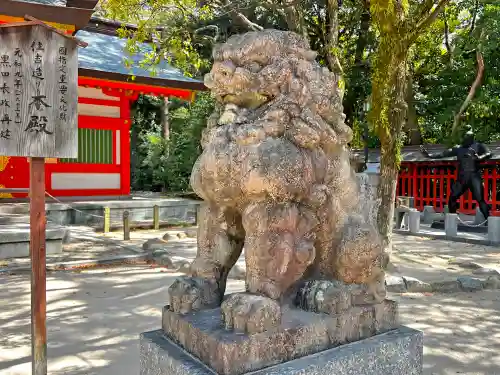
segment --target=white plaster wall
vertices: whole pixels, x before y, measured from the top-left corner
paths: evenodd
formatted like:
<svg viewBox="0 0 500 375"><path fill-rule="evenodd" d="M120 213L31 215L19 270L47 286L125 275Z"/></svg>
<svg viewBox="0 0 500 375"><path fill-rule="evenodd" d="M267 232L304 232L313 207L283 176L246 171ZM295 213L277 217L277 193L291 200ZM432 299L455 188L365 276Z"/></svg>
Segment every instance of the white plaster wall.
<svg viewBox="0 0 500 375"><path fill-rule="evenodd" d="M109 96L103 93L101 89L92 88L80 86L78 88L78 96L81 97L97 99L110 100L119 102L121 98L113 96Z"/></svg>
<svg viewBox="0 0 500 375"><path fill-rule="evenodd" d="M120 107L114 106L103 106L99 105L78 103L78 114L81 115L115 118L120 118ZM94 88L90 88L79 86L78 89L78 96L81 98L87 98L107 100L113 101L119 103L121 98L105 95L102 90Z"/></svg>
<svg viewBox="0 0 500 375"><path fill-rule="evenodd" d="M51 176L51 186L53 190L57 190L76 189L80 190L103 189L120 189L120 173L53 173Z"/></svg>
<svg viewBox="0 0 500 375"><path fill-rule="evenodd" d="M96 116L101 117L116 118L120 118L120 108L112 106L106 106L90 104L78 103L78 115Z"/></svg>

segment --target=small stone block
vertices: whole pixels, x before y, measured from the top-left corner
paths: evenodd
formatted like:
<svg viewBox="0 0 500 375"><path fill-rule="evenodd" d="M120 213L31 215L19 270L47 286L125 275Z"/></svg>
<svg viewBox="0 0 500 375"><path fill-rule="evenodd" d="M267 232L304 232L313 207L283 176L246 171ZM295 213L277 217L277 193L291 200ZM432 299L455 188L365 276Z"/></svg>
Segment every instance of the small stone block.
<svg viewBox="0 0 500 375"><path fill-rule="evenodd" d="M434 220L435 214L435 210L433 206L424 206L423 213L423 222L426 224L432 224L432 223Z"/></svg>
<svg viewBox="0 0 500 375"><path fill-rule="evenodd" d="M332 348L350 342L355 342L399 327L397 302L385 299L381 304L353 307L341 314L331 315L308 312L297 308L283 307L280 328L259 333L244 334L224 329L221 317L221 308L210 309L184 315L176 314L165 307L163 311L162 328L167 336L201 361L222 375L240 375L291 360Z"/></svg>
<svg viewBox="0 0 500 375"><path fill-rule="evenodd" d="M434 282L432 284L432 291L434 292L447 293L452 293L461 291L460 284L457 280L448 280L450 281L446 281Z"/></svg>
<svg viewBox="0 0 500 375"><path fill-rule="evenodd" d="M408 213L409 220L408 221L408 228L410 233L417 234L420 230L420 220L421 216L420 212L415 209L411 209Z"/></svg>
<svg viewBox="0 0 500 375"><path fill-rule="evenodd" d="M500 279L496 276L489 276L487 280L483 281L483 288L486 289L499 289L500 287Z"/></svg>
<svg viewBox="0 0 500 375"><path fill-rule="evenodd" d="M250 374L255 375L349 375L353 374L362 375L423 375L423 332L400 325L397 329L346 345L341 346L257 370ZM181 347L165 336L161 330L142 333L140 339L140 375L221 375L188 353ZM243 375L251 373L240 373Z"/></svg>
<svg viewBox="0 0 500 375"><path fill-rule="evenodd" d="M386 287L388 292L398 293L402 293L406 292L406 285L404 280L403 277L386 275L385 279Z"/></svg>
<svg viewBox="0 0 500 375"><path fill-rule="evenodd" d="M477 268L479 269L475 269L472 273L476 275L491 276L500 276L500 270L495 268Z"/></svg>
<svg viewBox="0 0 500 375"><path fill-rule="evenodd" d="M406 291L410 293L416 293L431 292L433 287L429 284L415 278L410 277L406 276L403 276L404 281L406 285Z"/></svg>
<svg viewBox="0 0 500 375"><path fill-rule="evenodd" d="M457 280L459 283L462 290L470 292L474 291L478 291L483 289L483 284L481 280L480 279L466 276L462 276L457 278Z"/></svg>
<svg viewBox="0 0 500 375"><path fill-rule="evenodd" d="M446 236L455 237L457 236L457 228L458 214L448 213L445 216L445 232Z"/></svg>
<svg viewBox="0 0 500 375"><path fill-rule="evenodd" d="M488 240L494 243L500 243L500 217L492 216L491 215L488 219Z"/></svg>

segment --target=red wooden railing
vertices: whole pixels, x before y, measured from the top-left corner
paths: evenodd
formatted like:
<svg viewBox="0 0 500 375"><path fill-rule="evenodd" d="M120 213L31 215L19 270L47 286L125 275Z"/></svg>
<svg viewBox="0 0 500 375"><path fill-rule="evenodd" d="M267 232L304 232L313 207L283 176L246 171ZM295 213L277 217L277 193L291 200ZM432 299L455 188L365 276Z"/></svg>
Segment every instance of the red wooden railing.
<svg viewBox="0 0 500 375"><path fill-rule="evenodd" d="M426 162L402 163L398 181L397 192L397 196L403 196L414 197L415 207L419 210L423 210L424 206L433 206L437 212L443 211L444 207L447 203L451 188L457 176L456 162L441 162L435 161L430 163ZM492 211L500 210L500 162L496 161L488 161L483 164L484 195L487 202L492 205ZM475 210L476 203L473 199L471 193L467 192L460 199L459 211L465 213L473 213Z"/></svg>

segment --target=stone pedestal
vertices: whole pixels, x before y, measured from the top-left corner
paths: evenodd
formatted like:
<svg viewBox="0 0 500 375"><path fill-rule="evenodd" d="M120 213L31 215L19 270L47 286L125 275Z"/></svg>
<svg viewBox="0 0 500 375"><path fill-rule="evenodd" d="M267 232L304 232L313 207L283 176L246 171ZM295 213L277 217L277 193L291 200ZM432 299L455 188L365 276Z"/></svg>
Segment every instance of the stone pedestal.
<svg viewBox="0 0 500 375"><path fill-rule="evenodd" d="M445 230L446 236L455 237L456 237L458 232L457 228L458 218L458 214L447 213L446 215L445 213Z"/></svg>
<svg viewBox="0 0 500 375"><path fill-rule="evenodd" d="M403 326L394 330L349 344L326 350L255 371L251 372L252 375L348 375L352 374L361 375L421 375L423 371L423 333ZM140 338L140 375L216 375L221 374L216 372L186 351L179 345L165 336L162 330L143 333Z"/></svg>
<svg viewBox="0 0 500 375"><path fill-rule="evenodd" d="M500 243L500 217L490 216L488 219L488 240L496 244Z"/></svg>
<svg viewBox="0 0 500 375"><path fill-rule="evenodd" d="M420 212L415 209L411 209L408 214L408 226L409 232L413 234L417 234L420 230L420 222L421 216Z"/></svg>
<svg viewBox="0 0 500 375"><path fill-rule="evenodd" d="M229 375L314 374L404 375L422 374L422 333L399 326L397 302L386 300L379 304L352 306L343 312L332 315L310 312L290 306L283 306L280 328L253 334L246 334L225 329L222 323L220 307L182 315L173 312L166 306L163 311L162 330L141 334L141 375L209 375Z"/></svg>

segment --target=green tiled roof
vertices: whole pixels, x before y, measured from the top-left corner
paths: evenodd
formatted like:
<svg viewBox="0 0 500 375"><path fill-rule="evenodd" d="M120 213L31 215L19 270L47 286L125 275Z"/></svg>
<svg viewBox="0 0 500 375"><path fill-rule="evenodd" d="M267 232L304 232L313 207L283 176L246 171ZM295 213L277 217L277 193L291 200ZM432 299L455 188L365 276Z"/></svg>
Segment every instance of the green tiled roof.
<svg viewBox="0 0 500 375"><path fill-rule="evenodd" d="M65 7L66 5L66 0L17 0L15 1L26 2L36 3L40 4L57 6L61 6Z"/></svg>
<svg viewBox="0 0 500 375"><path fill-rule="evenodd" d="M180 70L173 67L163 60L154 70L154 75L151 70L141 68L138 63L144 58L144 53L151 51L151 47L147 44L140 45L141 53L131 56L125 51L126 40L122 39L118 37L99 33L94 33L84 30L77 31L76 37L88 43L88 47L79 49L79 68L110 73L116 73L130 76L143 77L148 77L163 80L176 81L190 83L197 83L201 84L201 81L186 77ZM131 67L125 66L125 59L130 59L135 62Z"/></svg>

